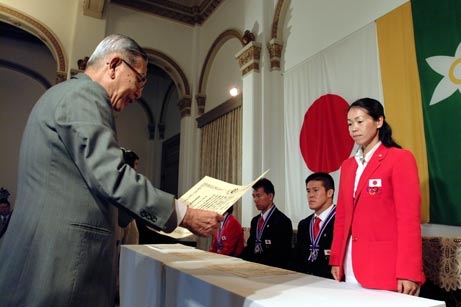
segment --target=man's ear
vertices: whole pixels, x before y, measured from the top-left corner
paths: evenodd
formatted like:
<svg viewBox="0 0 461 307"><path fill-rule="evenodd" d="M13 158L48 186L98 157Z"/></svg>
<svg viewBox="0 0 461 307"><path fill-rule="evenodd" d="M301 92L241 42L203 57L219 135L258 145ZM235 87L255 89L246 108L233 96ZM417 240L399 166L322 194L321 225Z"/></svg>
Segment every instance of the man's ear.
<svg viewBox="0 0 461 307"><path fill-rule="evenodd" d="M109 67L109 72L108 70L111 79L115 79L115 68L121 63L121 59L118 57L114 57L110 59L110 60L107 64Z"/></svg>
<svg viewBox="0 0 461 307"><path fill-rule="evenodd" d="M268 195L271 201L273 201L274 197L274 194L273 193L269 193Z"/></svg>
<svg viewBox="0 0 461 307"><path fill-rule="evenodd" d="M123 61L118 57L113 57L108 64L109 64L110 69L112 70L116 68L120 63L121 65L121 61Z"/></svg>
<svg viewBox="0 0 461 307"><path fill-rule="evenodd" d="M333 189L329 189L327 192L327 197L332 198L334 194L334 190Z"/></svg>

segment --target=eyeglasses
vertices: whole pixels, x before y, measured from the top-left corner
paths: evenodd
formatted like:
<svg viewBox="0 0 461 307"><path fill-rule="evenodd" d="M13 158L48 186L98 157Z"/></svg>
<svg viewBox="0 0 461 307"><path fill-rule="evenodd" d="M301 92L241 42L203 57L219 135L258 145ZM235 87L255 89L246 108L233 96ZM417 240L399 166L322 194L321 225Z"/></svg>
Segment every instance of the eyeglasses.
<svg viewBox="0 0 461 307"><path fill-rule="evenodd" d="M137 81L140 86L140 88L143 88L145 85L147 81L147 77L141 74L130 64L125 60L121 58L119 59L124 63L135 73Z"/></svg>

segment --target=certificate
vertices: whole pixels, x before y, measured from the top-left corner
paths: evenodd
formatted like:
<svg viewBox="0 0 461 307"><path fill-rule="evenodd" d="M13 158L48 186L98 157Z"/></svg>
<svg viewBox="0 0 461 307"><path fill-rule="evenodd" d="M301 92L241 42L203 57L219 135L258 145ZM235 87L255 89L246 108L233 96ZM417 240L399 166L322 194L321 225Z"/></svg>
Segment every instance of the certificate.
<svg viewBox="0 0 461 307"><path fill-rule="evenodd" d="M249 190L259 179L266 175L269 170L267 170L253 181L247 184L242 186L230 183L207 176L204 177L181 197L178 200L191 208L212 211L223 214ZM190 231L182 227L177 227L173 232L169 233L158 231L160 233L177 239L187 237L193 235Z"/></svg>

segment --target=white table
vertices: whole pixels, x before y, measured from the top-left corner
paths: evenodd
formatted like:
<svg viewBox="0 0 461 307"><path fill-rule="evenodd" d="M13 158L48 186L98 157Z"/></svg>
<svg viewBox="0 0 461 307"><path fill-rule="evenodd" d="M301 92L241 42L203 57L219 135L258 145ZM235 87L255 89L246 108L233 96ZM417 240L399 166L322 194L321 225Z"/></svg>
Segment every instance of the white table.
<svg viewBox="0 0 461 307"><path fill-rule="evenodd" d="M269 275L244 277L222 270L223 267L244 267L252 265L240 259L205 252L188 247L184 248L174 244L176 248L169 249L163 245L132 245L122 247L120 267L120 285L121 307L158 306L185 306L189 307L214 306L226 307L243 306L283 306L330 306L353 307L407 306L418 307L445 306L444 302L405 295L387 291L370 290L328 279L262 266Z"/></svg>

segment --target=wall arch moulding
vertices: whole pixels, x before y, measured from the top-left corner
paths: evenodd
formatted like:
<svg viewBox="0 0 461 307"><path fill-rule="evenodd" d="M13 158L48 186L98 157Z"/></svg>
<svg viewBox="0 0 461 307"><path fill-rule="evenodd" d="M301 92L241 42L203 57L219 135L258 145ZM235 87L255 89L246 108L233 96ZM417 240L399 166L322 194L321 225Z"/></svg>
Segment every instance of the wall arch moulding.
<svg viewBox="0 0 461 307"><path fill-rule="evenodd" d="M32 34L42 41L49 49L57 63L57 69L56 84L67 79L67 67L62 45L55 34L39 21L5 5L0 4L0 21L10 24Z"/></svg>
<svg viewBox="0 0 461 307"><path fill-rule="evenodd" d="M280 70L280 66L281 56L283 49L283 25L286 15L287 9L289 5L290 0L278 0L274 14L271 31L271 39L267 45L268 50L270 58L271 67L270 68L271 71Z"/></svg>
<svg viewBox="0 0 461 307"><path fill-rule="evenodd" d="M177 63L172 59L165 54L159 51L148 48L143 47L144 51L148 54L149 62L158 66L164 70L171 78L175 84L178 90L179 94L179 99L178 106L180 110L181 118L186 116L190 116L191 112L191 101L192 103L190 88L189 84L185 75L183 71Z"/></svg>
<svg viewBox="0 0 461 307"><path fill-rule="evenodd" d="M205 58L200 75L198 93L195 98L197 103L198 111L198 117L204 113L206 100L206 95L205 91L208 79L208 77L212 64L217 53L224 43L231 39L238 39L242 45L242 48L245 44L243 42L243 36L241 31L234 29L230 29L221 33L215 40L212 44Z"/></svg>

